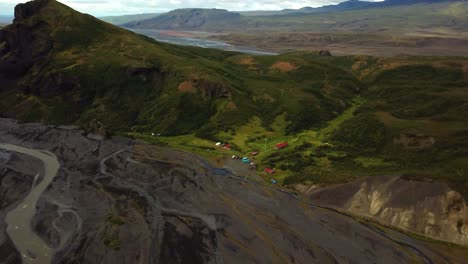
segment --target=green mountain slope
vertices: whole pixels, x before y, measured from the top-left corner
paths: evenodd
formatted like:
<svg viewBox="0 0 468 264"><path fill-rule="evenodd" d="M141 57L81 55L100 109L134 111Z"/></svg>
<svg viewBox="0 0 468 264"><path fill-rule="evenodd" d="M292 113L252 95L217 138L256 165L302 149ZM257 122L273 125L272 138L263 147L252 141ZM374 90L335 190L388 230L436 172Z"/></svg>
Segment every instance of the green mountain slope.
<svg viewBox="0 0 468 264"><path fill-rule="evenodd" d="M260 117L265 127L269 126L276 116L286 111L291 122L290 131L322 125L345 109L349 101L359 89L358 82L351 74L333 66L324 66L311 60L305 60L300 57L259 57L257 63L248 66L249 60L238 54L206 49L181 47L156 42L150 39L102 22L90 16L81 14L55 1L38 0L16 7L16 22L2 30L0 42L1 51L0 70L2 81L0 108L2 115L30 121L39 121L51 123L75 123L89 129L128 131L155 132L172 135L198 132L206 137L246 122L254 116ZM338 76L325 82L326 76ZM305 118L311 122L304 123Z"/></svg>
<svg viewBox="0 0 468 264"><path fill-rule="evenodd" d="M120 132L158 144L167 144L218 158L228 154L248 155L253 151L261 151L255 160L261 172L266 167L277 169L274 176L264 174L266 181L273 177L283 184L304 183L308 184L345 182L364 175L404 174L409 178L447 181L458 190L468 195L467 165L468 97L468 59L448 57L407 57L381 58L361 56L338 57L320 56L315 53L293 53L276 56L255 56L223 51L163 44L79 13L55 1L37 0L17 7L16 22L2 29L0 39L0 115L27 121L38 121L56 124L77 124L91 132ZM214 148L214 143L220 141L232 143L232 151ZM287 149L275 152L273 145L285 141L291 143ZM164 137L150 136L159 133Z"/></svg>
<svg viewBox="0 0 468 264"><path fill-rule="evenodd" d="M270 153L264 159L265 165L272 166L287 171L285 184L304 183L336 183L350 180L363 175L404 174L408 179L444 181L468 197L468 147L467 143L468 127L468 59L409 57L379 59L365 56L356 57L320 58L336 65L340 65L351 70L368 88L354 106L330 123L323 129L301 134L288 138L297 142L293 147L286 151Z"/></svg>

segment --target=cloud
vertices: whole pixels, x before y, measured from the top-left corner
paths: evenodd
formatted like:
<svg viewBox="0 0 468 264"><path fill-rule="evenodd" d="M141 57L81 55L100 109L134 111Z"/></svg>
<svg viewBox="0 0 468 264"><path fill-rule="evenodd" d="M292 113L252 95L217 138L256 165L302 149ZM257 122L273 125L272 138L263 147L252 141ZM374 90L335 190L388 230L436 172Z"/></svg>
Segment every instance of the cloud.
<svg viewBox="0 0 468 264"><path fill-rule="evenodd" d="M192 8L196 7L205 8L221 8L233 11L256 10L278 10L288 8L300 8L306 6L316 7L328 4L335 4L344 0L314 0L310 1L304 0L298 0L294 1L290 0L283 1L273 0L258 0L256 1L248 0L160 0L72 0L62 0L61 2L81 12L91 14L95 16L128 14L143 13L152 13L165 12L179 8ZM9 0L0 0L0 14L13 14L14 6L25 1Z"/></svg>

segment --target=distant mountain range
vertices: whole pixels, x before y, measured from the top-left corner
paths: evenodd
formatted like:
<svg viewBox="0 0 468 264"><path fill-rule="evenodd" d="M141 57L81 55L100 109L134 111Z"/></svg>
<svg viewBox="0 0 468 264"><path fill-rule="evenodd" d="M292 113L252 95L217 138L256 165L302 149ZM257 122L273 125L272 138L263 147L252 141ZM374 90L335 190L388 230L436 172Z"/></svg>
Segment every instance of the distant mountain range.
<svg viewBox="0 0 468 264"><path fill-rule="evenodd" d="M204 9L198 8L188 9L177 9L167 13L150 13L129 15L100 17L101 20L117 25L123 25L133 27L150 26L151 23L156 24L161 21L165 26L169 19L182 20L180 21L171 21L172 26L178 25L182 25L181 21L188 20L187 23L192 25L190 26L199 25L205 23L211 23L224 15L229 14L226 19L232 19L235 13L247 17L270 16L304 14L313 14L335 12L370 8L389 7L422 3L460 2L463 2L467 0L388 0L381 2L371 2L356 0L350 0L333 5L327 5L320 7L305 7L298 9L288 9L269 11L262 10L254 11L230 11L219 9ZM161 15L165 17L148 22ZM204 17L198 21L193 21L192 19L198 20L198 16Z"/></svg>
<svg viewBox="0 0 468 264"><path fill-rule="evenodd" d="M265 32L338 32L376 33L383 34L392 33L416 35L448 35L458 37L466 34L468 27L468 18L466 14L468 10L468 1L440 1L428 0L414 1L392 0L376 3L351 0L340 4L314 8L307 7L297 10L285 10L275 13L264 11L245 13L230 12L226 10L214 9L179 9L152 18L129 22L121 26L130 28L171 30L187 30L230 33Z"/></svg>
<svg viewBox="0 0 468 264"><path fill-rule="evenodd" d="M12 16L8 16L0 15L0 25L5 24L9 24L13 21L13 17Z"/></svg>
<svg viewBox="0 0 468 264"><path fill-rule="evenodd" d="M134 28L147 28L170 29L198 30L202 29L206 30L215 28L226 27L233 24L239 24L244 18L238 13L232 12L222 9L196 9L178 9L162 15L148 19L130 22L122 25L125 27Z"/></svg>
<svg viewBox="0 0 468 264"><path fill-rule="evenodd" d="M349 10L370 8L381 7L388 7L402 5L408 5L420 3L427 3L450 2L454 2L457 0L388 0L380 2L372 2L356 0L349 0L333 5L327 5L319 7L305 7L298 9L287 9L276 11L250 11L238 12L245 16L260 16L281 15L285 15L297 13L322 13L342 11Z"/></svg>

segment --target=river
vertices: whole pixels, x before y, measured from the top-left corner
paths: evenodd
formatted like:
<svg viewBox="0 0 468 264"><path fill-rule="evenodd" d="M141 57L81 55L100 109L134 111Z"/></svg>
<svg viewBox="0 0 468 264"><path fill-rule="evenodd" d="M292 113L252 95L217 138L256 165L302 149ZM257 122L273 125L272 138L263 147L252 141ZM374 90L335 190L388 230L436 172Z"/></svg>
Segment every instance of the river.
<svg viewBox="0 0 468 264"><path fill-rule="evenodd" d="M211 48L244 53L255 55L279 55L276 53L265 51L261 51L253 48L236 46L220 41L216 40L206 39L206 37L214 35L214 33L203 32L187 31L171 31L165 30L143 29L133 29L125 28L139 34L141 34L152 38L158 41L172 44L188 46L195 46L205 48Z"/></svg>
<svg viewBox="0 0 468 264"><path fill-rule="evenodd" d="M8 226L7 233L22 256L22 260L23 264L47 264L51 263L54 251L32 230L32 219L36 212L36 205L40 197L52 181L57 174L60 164L55 155L47 151L31 149L9 144L0 144L0 149L21 153L34 157L42 161L44 165L42 182L32 187L31 191L23 201L13 210L8 213L5 220Z"/></svg>

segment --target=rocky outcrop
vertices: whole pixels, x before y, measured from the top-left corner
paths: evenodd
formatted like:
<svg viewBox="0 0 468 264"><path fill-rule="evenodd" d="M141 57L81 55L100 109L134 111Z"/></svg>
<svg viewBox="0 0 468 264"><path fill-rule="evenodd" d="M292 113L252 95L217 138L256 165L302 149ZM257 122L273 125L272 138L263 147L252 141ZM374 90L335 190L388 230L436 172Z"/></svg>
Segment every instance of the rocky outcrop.
<svg viewBox="0 0 468 264"><path fill-rule="evenodd" d="M51 31L48 24L41 20L27 20L31 16L38 13L42 7L51 1L47 0L42 0L24 4L20 4L15 7L15 22L2 29L0 36L0 72L8 78L16 78L26 73L32 65L43 60L53 48L53 43L52 38L46 33Z"/></svg>
<svg viewBox="0 0 468 264"><path fill-rule="evenodd" d="M201 91L201 92L205 97L212 98L220 98L224 97L229 98L231 97L231 94L229 90L223 85L219 83L207 81L196 81L195 84Z"/></svg>
<svg viewBox="0 0 468 264"><path fill-rule="evenodd" d="M313 201L319 204L374 219L384 224L396 227L436 239L447 241L459 244L468 245L468 207L464 197L443 183L412 181L393 176L383 176L381 177L371 177L347 184L312 191L308 194Z"/></svg>

